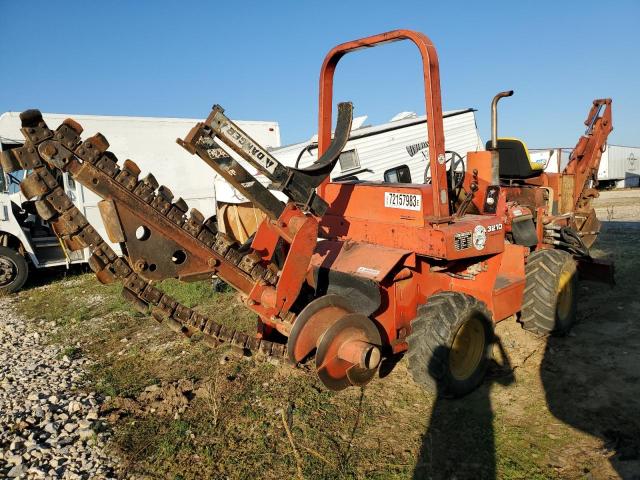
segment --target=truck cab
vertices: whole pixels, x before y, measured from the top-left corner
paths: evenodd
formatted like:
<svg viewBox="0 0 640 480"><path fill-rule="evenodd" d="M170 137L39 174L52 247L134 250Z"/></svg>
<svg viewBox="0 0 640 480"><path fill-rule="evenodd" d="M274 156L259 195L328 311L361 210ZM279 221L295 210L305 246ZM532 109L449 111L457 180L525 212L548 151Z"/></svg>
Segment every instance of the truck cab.
<svg viewBox="0 0 640 480"><path fill-rule="evenodd" d="M10 173L3 171L0 165L0 293L12 293L20 289L27 280L30 269L38 269L57 266L67 266L71 264L85 261L84 251L70 252L63 248L48 223L40 219L36 213L32 201L27 201L20 189L20 183L28 172L22 170ZM62 179L65 190L74 200L78 197L75 182L65 174ZM0 152L21 146L21 144L3 141L0 145Z"/></svg>

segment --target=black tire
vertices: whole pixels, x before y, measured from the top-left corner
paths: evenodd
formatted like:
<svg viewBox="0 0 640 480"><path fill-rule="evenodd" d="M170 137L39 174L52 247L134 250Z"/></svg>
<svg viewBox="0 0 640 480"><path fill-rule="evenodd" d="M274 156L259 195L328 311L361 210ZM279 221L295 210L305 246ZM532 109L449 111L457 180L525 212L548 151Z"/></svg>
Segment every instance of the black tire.
<svg viewBox="0 0 640 480"><path fill-rule="evenodd" d="M528 258L525 270L526 276L526 283L520 320L524 329L540 335L552 333L561 335L567 333L575 321L577 300L577 283L578 279L576 263L571 254L560 250L545 249L533 252Z"/></svg>
<svg viewBox="0 0 640 480"><path fill-rule="evenodd" d="M10 294L20 290L27 280L29 271L27 262L24 257L14 250L10 248L0 246L0 294Z"/></svg>
<svg viewBox="0 0 640 480"><path fill-rule="evenodd" d="M484 303L468 295L455 292L441 292L430 297L426 303L418 308L418 315L411 323L412 332L407 338L409 346L407 357L409 370L415 382L429 390L443 397L459 397L473 391L483 380L491 355L494 337L492 316ZM462 348L453 348L456 340L463 341ZM460 367L460 361L469 363L462 370ZM463 342L471 335L468 345Z"/></svg>

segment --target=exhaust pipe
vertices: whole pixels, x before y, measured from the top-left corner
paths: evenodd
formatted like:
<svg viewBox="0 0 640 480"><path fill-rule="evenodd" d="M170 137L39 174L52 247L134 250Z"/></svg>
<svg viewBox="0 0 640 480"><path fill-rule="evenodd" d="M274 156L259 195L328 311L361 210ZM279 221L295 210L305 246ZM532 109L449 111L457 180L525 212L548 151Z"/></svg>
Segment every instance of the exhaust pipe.
<svg viewBox="0 0 640 480"><path fill-rule="evenodd" d="M512 96L514 92L512 89L508 91L500 92L493 98L491 106L491 149L496 151L497 147L497 106L498 102L501 98L508 97Z"/></svg>

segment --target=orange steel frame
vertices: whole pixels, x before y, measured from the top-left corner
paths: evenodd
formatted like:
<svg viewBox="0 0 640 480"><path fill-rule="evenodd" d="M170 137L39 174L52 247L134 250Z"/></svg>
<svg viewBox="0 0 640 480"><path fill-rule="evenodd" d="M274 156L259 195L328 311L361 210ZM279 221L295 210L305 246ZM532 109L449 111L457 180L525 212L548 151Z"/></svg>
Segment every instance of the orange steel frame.
<svg viewBox="0 0 640 480"><path fill-rule="evenodd" d="M357 184L324 182L317 191L330 204L327 212L320 220L319 236L327 240L319 243L311 262L312 267L328 269L378 281L382 295L381 306L370 316L376 321L386 343L395 353L406 350L405 336L409 333L411 320L415 318L418 306L438 291L453 290L467 293L485 302L497 322L520 311L525 282L524 267L529 248L505 243L506 198L503 192L499 196L496 214L470 215L454 218L449 210L446 171L444 160L444 139L437 53L430 39L423 34L406 30L398 30L342 44L331 50L325 58L320 75L319 132L319 155L327 149L331 139L333 77L337 63L344 54L361 49L399 40L411 40L418 48L422 57L431 171L436 172L430 185L382 184L361 183ZM384 202L384 192L417 194L422 199L420 211L414 211L386 208ZM454 249L455 234L473 231L479 224L488 231L485 248L478 250L473 247L461 250ZM474 269L472 278L463 274L470 266ZM307 280L314 287L312 275L308 275ZM476 195L480 198L485 194L482 188Z"/></svg>
<svg viewBox="0 0 640 480"><path fill-rule="evenodd" d="M436 172L432 177L433 192L432 202L433 220L438 221L449 216L449 206L446 176L446 169L444 163L439 163L438 159L444 160L444 138L438 58L435 47L429 38L424 34L408 30L397 30L341 44L332 49L326 56L321 69L319 91L319 121L318 144L319 156L325 152L331 141L333 94L333 78L336 67L340 59L347 53L387 43L403 40L408 40L414 43L419 50L422 59L426 112L428 120L427 127L429 142L429 155L431 166L431 172ZM326 182L319 189L319 194L323 196Z"/></svg>

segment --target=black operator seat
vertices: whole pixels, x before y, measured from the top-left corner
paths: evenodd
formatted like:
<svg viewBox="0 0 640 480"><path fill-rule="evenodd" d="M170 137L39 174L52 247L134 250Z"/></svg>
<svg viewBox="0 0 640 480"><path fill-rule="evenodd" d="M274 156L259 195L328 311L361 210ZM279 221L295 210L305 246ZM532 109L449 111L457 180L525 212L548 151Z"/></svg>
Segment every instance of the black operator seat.
<svg viewBox="0 0 640 480"><path fill-rule="evenodd" d="M523 141L513 138L499 138L497 141L497 150L499 153L499 177L510 180L515 179L526 179L539 176L544 170L544 165L537 163L531 161L528 149ZM486 145L487 150L491 149L491 143L489 140Z"/></svg>

